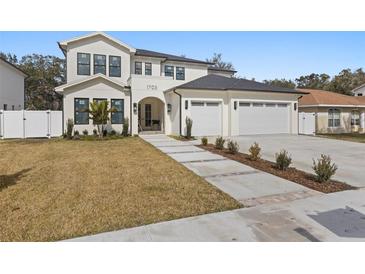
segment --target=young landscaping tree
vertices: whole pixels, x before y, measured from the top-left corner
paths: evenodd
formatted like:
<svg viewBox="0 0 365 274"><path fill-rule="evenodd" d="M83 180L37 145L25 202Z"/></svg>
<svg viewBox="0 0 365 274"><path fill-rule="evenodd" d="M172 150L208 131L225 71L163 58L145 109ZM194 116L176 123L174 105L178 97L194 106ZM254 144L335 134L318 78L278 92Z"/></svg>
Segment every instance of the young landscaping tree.
<svg viewBox="0 0 365 274"><path fill-rule="evenodd" d="M129 126L129 118L127 117L125 117L123 125L122 136L126 137L130 134L128 132Z"/></svg>
<svg viewBox="0 0 365 274"><path fill-rule="evenodd" d="M72 139L72 136L74 125L73 119L68 119L66 125L66 135L67 139Z"/></svg>
<svg viewBox="0 0 365 274"><path fill-rule="evenodd" d="M186 120L187 134L186 135L187 139L191 139L191 133L192 129L193 121L191 118L187 117L186 116Z"/></svg>
<svg viewBox="0 0 365 274"><path fill-rule="evenodd" d="M330 156L322 154L320 159L317 160L317 163L313 158L313 167L312 167L316 174L316 177L317 181L321 183L326 182L336 173L337 169L337 168L336 164L331 162L331 160Z"/></svg>
<svg viewBox="0 0 365 274"><path fill-rule="evenodd" d="M105 127L109 119L109 113L116 112L115 108L110 108L108 107L108 103L106 100L102 100L104 101L90 103L90 107L89 110L85 110L89 113L90 119L92 119L94 123L97 127L99 138L101 138L104 136L104 132L106 131Z"/></svg>

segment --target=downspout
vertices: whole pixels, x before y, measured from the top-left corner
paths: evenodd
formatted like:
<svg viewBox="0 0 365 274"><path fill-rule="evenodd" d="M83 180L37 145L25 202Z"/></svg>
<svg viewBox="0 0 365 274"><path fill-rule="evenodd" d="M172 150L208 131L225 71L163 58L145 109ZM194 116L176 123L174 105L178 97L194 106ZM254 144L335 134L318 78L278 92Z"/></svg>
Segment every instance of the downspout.
<svg viewBox="0 0 365 274"><path fill-rule="evenodd" d="M174 88L173 92L177 95L178 95L180 99L179 106L179 135L182 136L182 120L181 122L182 116L182 95L176 92Z"/></svg>
<svg viewBox="0 0 365 274"><path fill-rule="evenodd" d="M130 134L132 137L132 129L133 119L132 114L133 110L132 101L132 93L131 88L129 89L130 95L130 120L129 118L130 122Z"/></svg>

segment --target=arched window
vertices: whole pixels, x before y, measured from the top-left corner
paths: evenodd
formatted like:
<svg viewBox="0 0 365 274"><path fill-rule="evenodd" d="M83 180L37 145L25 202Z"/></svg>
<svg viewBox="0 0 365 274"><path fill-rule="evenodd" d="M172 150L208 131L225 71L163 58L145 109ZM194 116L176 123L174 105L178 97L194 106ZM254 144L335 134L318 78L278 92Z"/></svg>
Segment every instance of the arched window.
<svg viewBox="0 0 365 274"><path fill-rule="evenodd" d="M359 126L360 124L360 115L359 111L355 110L354 109L351 113L351 125L354 126Z"/></svg>
<svg viewBox="0 0 365 274"><path fill-rule="evenodd" d="M341 113L339 109L329 109L328 112L328 127L340 127L340 121Z"/></svg>

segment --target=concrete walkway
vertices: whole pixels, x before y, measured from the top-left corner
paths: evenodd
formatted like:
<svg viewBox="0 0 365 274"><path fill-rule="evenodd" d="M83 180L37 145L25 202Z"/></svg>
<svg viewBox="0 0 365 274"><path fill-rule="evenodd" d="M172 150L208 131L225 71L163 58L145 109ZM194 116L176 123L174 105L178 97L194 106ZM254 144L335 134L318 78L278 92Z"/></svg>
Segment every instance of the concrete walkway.
<svg viewBox="0 0 365 274"><path fill-rule="evenodd" d="M199 148L194 145L195 142L178 141L165 135L145 135L140 137L142 138L198 175L204 178L210 183L231 196L246 206L253 206L259 204L281 202L299 199L320 194L317 192L309 189L305 187L275 176L255 169L245 165Z"/></svg>
<svg viewBox="0 0 365 274"><path fill-rule="evenodd" d="M224 212L204 215L148 225L139 227L72 239L67 241L83 241L87 242L94 241L110 241L114 242L121 241L139 241L143 242L156 241L288 241L365 241L365 208L364 201L365 189L341 192L324 195L318 195L304 199L275 204L264 205Z"/></svg>

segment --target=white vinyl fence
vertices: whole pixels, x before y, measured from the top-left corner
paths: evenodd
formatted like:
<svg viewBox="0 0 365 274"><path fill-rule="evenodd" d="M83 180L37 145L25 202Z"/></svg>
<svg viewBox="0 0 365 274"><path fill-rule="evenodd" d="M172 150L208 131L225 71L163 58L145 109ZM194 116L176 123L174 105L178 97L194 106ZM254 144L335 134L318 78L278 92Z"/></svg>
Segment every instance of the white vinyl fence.
<svg viewBox="0 0 365 274"><path fill-rule="evenodd" d="M314 135L315 133L315 113L311 113L301 112L299 114L299 134L310 135Z"/></svg>
<svg viewBox="0 0 365 274"><path fill-rule="evenodd" d="M6 111L0 110L0 139L13 138L39 138L43 137L48 138L61 136L63 132L62 111L30 111L26 110L14 111Z"/></svg>

